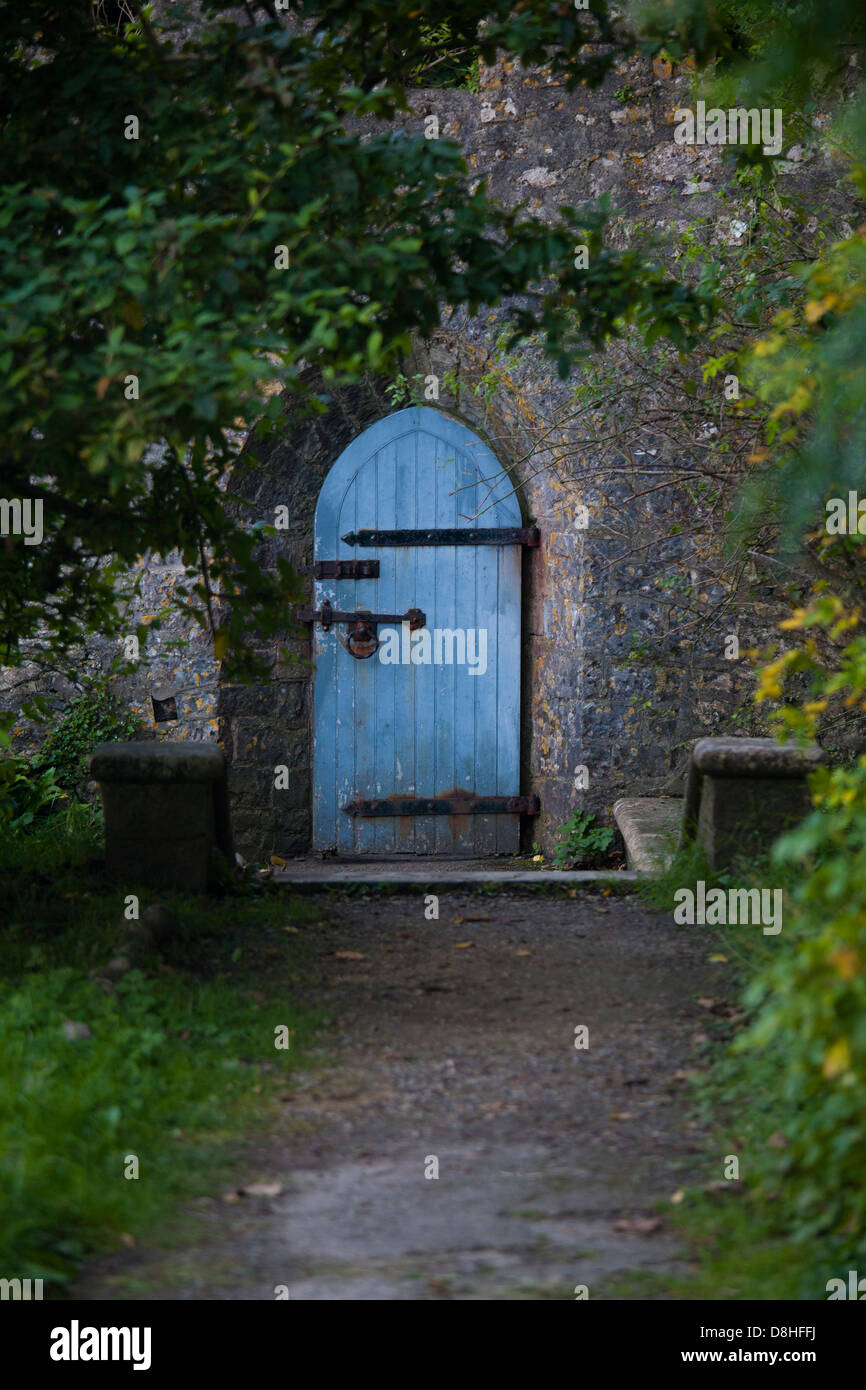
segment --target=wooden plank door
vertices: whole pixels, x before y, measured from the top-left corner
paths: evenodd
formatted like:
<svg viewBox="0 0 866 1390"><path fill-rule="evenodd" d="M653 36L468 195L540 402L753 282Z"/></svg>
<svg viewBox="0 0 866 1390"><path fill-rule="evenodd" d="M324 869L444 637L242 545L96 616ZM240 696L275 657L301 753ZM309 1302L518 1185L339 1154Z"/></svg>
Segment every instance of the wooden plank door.
<svg viewBox="0 0 866 1390"><path fill-rule="evenodd" d="M469 429L432 409L413 406L378 422L353 441L331 468L318 500L315 523L315 561L362 559L379 561L379 578L317 580L314 609L328 599L335 610L401 614L415 606L426 614L426 629L414 634L395 622L379 626L380 649L369 659L355 660L337 638L347 627L314 628L314 848L352 855L408 854L470 857L518 851L518 814L406 814L365 818L344 813L342 806L388 797L459 800L461 796L516 796L519 792L521 544L387 544L361 547L340 538L363 531L519 528L522 524L517 500L493 455Z"/></svg>

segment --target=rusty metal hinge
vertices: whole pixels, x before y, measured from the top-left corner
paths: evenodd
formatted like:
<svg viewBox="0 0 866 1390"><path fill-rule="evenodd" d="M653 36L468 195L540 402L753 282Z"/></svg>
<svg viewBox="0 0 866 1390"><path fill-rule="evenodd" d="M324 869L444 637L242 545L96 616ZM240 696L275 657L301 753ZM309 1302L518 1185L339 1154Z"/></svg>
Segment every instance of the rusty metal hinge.
<svg viewBox="0 0 866 1390"><path fill-rule="evenodd" d="M318 561L312 567L313 578L317 580L332 579L352 579L357 580L380 577L380 561L376 559L361 560L356 559Z"/></svg>
<svg viewBox="0 0 866 1390"><path fill-rule="evenodd" d="M394 796L364 800L360 799L343 805L340 810L352 817L365 818L400 816L455 815L521 814L536 815L540 813L540 799L536 796L467 796L423 798L411 796Z"/></svg>
<svg viewBox="0 0 866 1390"><path fill-rule="evenodd" d="M340 540L349 545L370 546L391 546L516 545L536 547L540 544L540 533L538 527L522 528L470 528L412 530L361 530L343 535Z"/></svg>

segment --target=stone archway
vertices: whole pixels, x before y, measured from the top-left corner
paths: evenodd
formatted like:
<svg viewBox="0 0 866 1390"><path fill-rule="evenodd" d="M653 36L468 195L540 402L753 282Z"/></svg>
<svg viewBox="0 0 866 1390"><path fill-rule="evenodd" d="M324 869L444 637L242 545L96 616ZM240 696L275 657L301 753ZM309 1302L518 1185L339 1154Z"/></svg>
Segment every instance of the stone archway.
<svg viewBox="0 0 866 1390"><path fill-rule="evenodd" d="M246 687L221 682L219 696L220 741L226 753L234 840L242 855L252 859L303 854L309 850L312 837L312 754L311 647L309 637L295 629L282 643L291 659L284 662L273 651L271 681ZM236 466L231 481L232 492L253 504L255 519L273 520L277 506L289 507L289 525L279 536L264 540L256 555L263 568L273 567L278 554L286 558L297 572L311 574L313 559L313 528L316 503L322 484L335 460L360 433L401 407L389 401L386 382L367 379L348 387L323 387L319 396L328 405L325 413L305 414L288 401L284 428L268 439L248 442ZM534 551L534 562L526 565L526 593L531 594L538 553ZM532 698L530 665L524 661L524 703ZM274 788L274 768L287 768L286 785ZM497 457L506 469L512 464L499 443ZM442 402L444 413L458 419L463 415ZM523 783L532 778L525 751ZM479 434L485 435L476 420L465 420Z"/></svg>

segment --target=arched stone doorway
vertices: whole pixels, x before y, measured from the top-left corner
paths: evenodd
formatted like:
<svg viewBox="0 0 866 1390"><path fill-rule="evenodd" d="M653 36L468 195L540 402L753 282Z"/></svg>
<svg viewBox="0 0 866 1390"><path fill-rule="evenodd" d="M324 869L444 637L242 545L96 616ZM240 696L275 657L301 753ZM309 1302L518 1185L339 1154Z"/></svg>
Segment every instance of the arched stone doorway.
<svg viewBox="0 0 866 1390"><path fill-rule="evenodd" d="M233 827L237 847L247 858L262 859L273 853L289 857L310 851L313 841L313 687L314 669L310 626L285 633L288 662L271 652L272 680L253 687L221 683L219 696L220 740L228 758ZM275 508L289 506L290 525L280 536L263 541L257 553L263 568L271 568L278 553L308 577L308 606L312 609L327 592L312 576L314 560L375 554L371 549L343 547L333 555L314 555L314 520L320 492L337 459L372 426L402 414L392 409L384 384L367 379L353 386L327 389L325 414L300 413L289 399L285 425L278 435L249 443L232 477L231 492L247 500L246 516L273 522ZM510 494L510 511L498 514L496 525L506 516L521 528L527 526L500 444L494 453L485 442L489 436L474 423L471 430L450 411L436 411L437 418L471 435L473 454L485 449L501 483L500 497ZM508 781L508 793L532 791L527 782L527 707L531 674L525 642L512 665L521 672L519 684L523 707L523 731L518 758L518 776ZM523 558L523 607L525 611L539 551L530 549ZM273 770L278 764L288 767L288 785L275 789ZM459 837L448 853L472 853L469 839ZM351 669L382 661L355 661L339 649ZM375 838L383 842L390 838L379 816ZM466 789L464 778L434 790ZM437 831L436 844L421 852L446 853ZM488 567L500 547L485 548ZM437 626L446 631L448 623L434 621L431 642ZM474 524L482 525L491 518L481 513ZM502 850L512 841L503 835ZM464 814L460 822L465 829L469 817ZM466 682L480 683L462 672ZM384 843L375 852L388 853ZM373 607L359 599L358 607Z"/></svg>

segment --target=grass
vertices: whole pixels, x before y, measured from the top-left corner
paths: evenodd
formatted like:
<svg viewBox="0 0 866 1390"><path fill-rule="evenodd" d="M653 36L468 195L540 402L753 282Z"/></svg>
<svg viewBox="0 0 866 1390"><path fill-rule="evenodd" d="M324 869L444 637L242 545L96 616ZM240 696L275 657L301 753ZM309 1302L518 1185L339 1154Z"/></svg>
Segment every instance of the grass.
<svg viewBox="0 0 866 1390"><path fill-rule="evenodd" d="M772 1214L749 1198L748 1191L726 1195L689 1194L685 1203L670 1214L669 1223L682 1242L687 1254L686 1269L681 1273L664 1274L639 1270L608 1278L598 1292L604 1299L699 1301L731 1301L822 1300L826 1297L825 1282L837 1269L824 1266L820 1251L794 1243L776 1223Z"/></svg>
<svg viewBox="0 0 866 1390"><path fill-rule="evenodd" d="M136 885L115 889L101 877L101 826L98 814L80 805L46 819L33 832L0 845L0 910L4 924L0 990L0 1275L46 1280L46 1296L58 1296L85 1257L141 1238L159 1242L184 1199L220 1190L244 1159L244 1133L254 1131L258 1140L275 1120L294 1066L313 1045L318 1019L291 1004L293 976L303 958L303 935L284 932L284 926L320 917L322 909L269 892L193 899L160 895L177 923L171 940L106 991L90 976L116 954L123 929L123 899ZM274 1048L276 1026L294 1029L290 1051ZM67 1021L86 1025L87 1035L71 1041L63 1031ZM148 904L147 890L139 889L142 910Z"/></svg>

